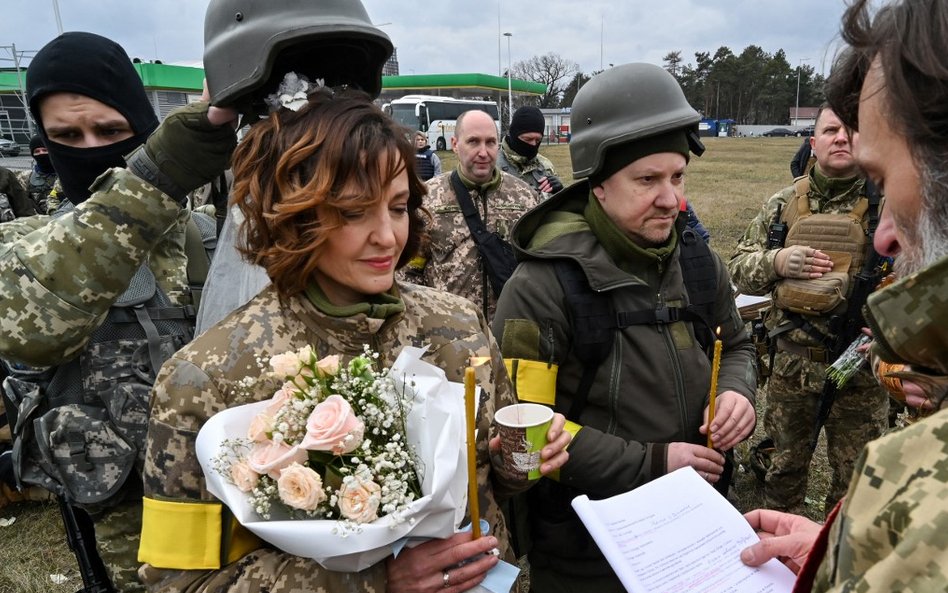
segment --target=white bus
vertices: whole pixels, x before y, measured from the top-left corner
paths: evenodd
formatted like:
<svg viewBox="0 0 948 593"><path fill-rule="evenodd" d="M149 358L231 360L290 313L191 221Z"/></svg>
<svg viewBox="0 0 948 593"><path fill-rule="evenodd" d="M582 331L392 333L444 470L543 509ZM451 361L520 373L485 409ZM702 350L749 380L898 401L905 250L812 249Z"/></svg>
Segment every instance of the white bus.
<svg viewBox="0 0 948 593"><path fill-rule="evenodd" d="M500 129L499 110L496 102L491 101L456 99L447 97L420 95L408 95L392 101L384 106L384 110L396 121L412 130L420 130L427 134L429 144L437 150L446 150L450 145L450 141L453 136L457 117L463 112L476 109L486 112L495 120L499 135Z"/></svg>

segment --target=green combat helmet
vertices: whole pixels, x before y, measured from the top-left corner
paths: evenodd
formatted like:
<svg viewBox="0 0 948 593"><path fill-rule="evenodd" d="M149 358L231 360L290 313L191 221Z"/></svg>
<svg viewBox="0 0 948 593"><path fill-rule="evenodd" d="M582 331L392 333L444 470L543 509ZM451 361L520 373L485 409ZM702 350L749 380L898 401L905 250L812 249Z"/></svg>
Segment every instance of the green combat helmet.
<svg viewBox="0 0 948 593"><path fill-rule="evenodd" d="M698 136L699 114L687 101L679 84L672 75L660 67L643 63L631 63L611 68L591 78L577 93L571 109L572 138L569 145L574 179L590 177L601 169L606 152L610 147L653 136L681 128L688 128L688 143L692 152L700 156L705 149Z"/></svg>
<svg viewBox="0 0 948 593"><path fill-rule="evenodd" d="M284 75L290 71L305 75L312 81L322 78L327 86L352 85L376 98L380 92L382 68L392 53L393 46L388 36L372 24L361 2L357 0L211 0L206 13L204 67L212 105L233 106L244 112L267 113L262 98L276 90Z"/></svg>

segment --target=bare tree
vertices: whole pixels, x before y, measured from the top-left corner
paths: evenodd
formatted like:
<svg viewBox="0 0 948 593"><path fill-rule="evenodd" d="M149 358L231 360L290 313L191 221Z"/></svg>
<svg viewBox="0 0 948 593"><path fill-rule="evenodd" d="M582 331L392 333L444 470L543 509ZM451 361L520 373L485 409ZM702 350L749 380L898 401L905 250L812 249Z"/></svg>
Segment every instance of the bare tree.
<svg viewBox="0 0 948 593"><path fill-rule="evenodd" d="M544 84L547 88L546 93L539 97L539 108L554 108L559 106L561 96L573 79L573 75L579 71L578 64L563 58L557 54L551 52L541 56L535 56L527 60L517 62L513 65L512 72L515 77Z"/></svg>

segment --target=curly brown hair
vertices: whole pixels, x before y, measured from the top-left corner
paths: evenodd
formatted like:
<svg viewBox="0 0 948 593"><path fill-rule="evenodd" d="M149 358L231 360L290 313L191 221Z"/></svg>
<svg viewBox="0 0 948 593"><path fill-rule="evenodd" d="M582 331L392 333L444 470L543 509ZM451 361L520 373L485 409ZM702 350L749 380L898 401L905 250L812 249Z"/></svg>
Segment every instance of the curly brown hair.
<svg viewBox="0 0 948 593"><path fill-rule="evenodd" d="M232 202L237 204L246 219L241 228L242 242L239 250L247 260L263 267L280 293L286 296L302 293L311 280L328 234L344 225L343 211L368 208L380 203L389 184L402 173L408 173L409 196L408 200L409 230L407 241L395 267L401 268L416 253L423 237L427 214L421 203L428 189L415 173L415 150L408 139L408 132L388 117L362 92L349 90L340 92L320 88L298 112L282 108L254 125L235 151L233 162L234 181ZM358 196L345 190L354 186L364 189Z"/></svg>

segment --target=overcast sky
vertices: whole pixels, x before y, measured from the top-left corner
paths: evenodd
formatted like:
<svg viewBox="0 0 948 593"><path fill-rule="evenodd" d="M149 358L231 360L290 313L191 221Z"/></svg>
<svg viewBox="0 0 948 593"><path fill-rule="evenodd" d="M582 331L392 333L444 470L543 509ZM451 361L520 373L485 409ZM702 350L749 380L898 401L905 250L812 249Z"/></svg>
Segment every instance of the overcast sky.
<svg viewBox="0 0 948 593"><path fill-rule="evenodd" d="M371 18L391 37L397 49L402 74L473 72L496 74L507 65L507 39L500 34L510 31L510 53L513 62L551 51L576 62L585 73L610 64L641 61L662 65L662 57L671 51L681 51L685 63L693 63L695 51L713 51L725 44L737 55L748 45L756 44L769 54L783 48L792 67L801 61L827 74L838 40L839 22L845 5L839 0L363 0ZM118 41L132 57L169 63L198 63L202 57L203 19L208 0L59 0L62 29L92 31ZM12 67L10 50L1 47L15 44L18 51L36 51L57 34L54 0L3 0L0 15L0 67Z"/></svg>

